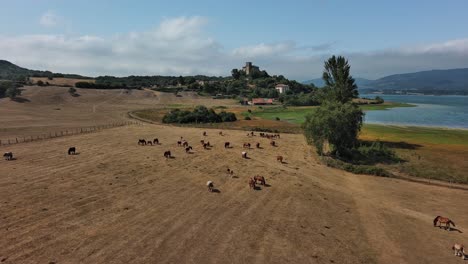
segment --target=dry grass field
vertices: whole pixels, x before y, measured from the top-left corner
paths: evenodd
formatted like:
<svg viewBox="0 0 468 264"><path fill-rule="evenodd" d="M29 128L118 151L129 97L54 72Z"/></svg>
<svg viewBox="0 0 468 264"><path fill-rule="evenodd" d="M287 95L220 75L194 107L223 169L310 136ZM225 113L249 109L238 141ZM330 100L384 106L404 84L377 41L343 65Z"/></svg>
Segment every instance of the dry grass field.
<svg viewBox="0 0 468 264"><path fill-rule="evenodd" d="M258 137L247 137L243 130L223 130L224 136L218 135L219 129L186 128L149 124L141 124L109 129L99 132L0 147L4 151L12 151L18 159L0 162L0 263L459 263L464 261L453 256L451 247L454 242L468 243L468 215L464 203L468 198L467 191L414 183L395 179L352 174L320 165L301 134L282 134L277 147L271 147L268 140ZM134 91L130 94L120 94L116 91L79 90L81 96L68 98L61 88L42 88L30 87L23 95L29 102L20 103L0 100L1 135L8 136L25 131L29 133L50 129L84 125L126 118L126 111L181 103L188 98L194 104L216 105L220 102L190 95L180 98L144 91ZM448 231L431 226L436 215L448 216L455 221L457 230ZM265 176L267 184L258 190L249 189L247 179L257 174ZM263 148L247 150L251 159L241 159L243 142L260 142ZM188 154L175 143L182 135L194 148L192 154ZM158 137L162 145L150 146L137 146L138 138L152 139ZM211 179L219 192L209 193L205 185ZM204 150L199 142L202 138L211 142L213 149ZM69 146L77 147L78 155L66 155ZM170 150L175 158L166 160L163 155L164 150ZM285 164L275 161L276 154L284 156ZM227 167L234 170L234 178L226 176ZM224 141L232 142L234 148L224 149ZM98 111L91 110L99 102ZM202 131L207 131L207 137L202 137Z"/></svg>

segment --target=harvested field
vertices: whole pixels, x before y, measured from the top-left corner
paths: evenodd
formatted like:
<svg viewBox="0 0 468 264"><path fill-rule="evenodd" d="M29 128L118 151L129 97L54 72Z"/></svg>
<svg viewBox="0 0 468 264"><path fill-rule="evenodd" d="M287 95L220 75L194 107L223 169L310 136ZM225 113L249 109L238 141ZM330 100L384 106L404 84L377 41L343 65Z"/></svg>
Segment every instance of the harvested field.
<svg viewBox="0 0 468 264"><path fill-rule="evenodd" d="M249 138L241 131L223 130L225 136L219 136L216 130L207 130L208 136L204 138L201 129L149 125L135 126L107 129L101 132L9 146L8 150L16 154L17 161L1 161L0 174L0 238L0 257L7 263L279 263L451 263L457 260L450 249L452 243L467 241L468 216L458 204L468 198L468 192L407 182L393 179L354 175L322 166L318 163L301 135L282 135L278 147L269 147L268 140L259 137ZM462 233L434 228L431 220L437 215L446 215L453 219ZM257 174L265 176L268 186L255 191L248 188L247 179ZM248 150L250 160L240 158L242 142L261 142L263 149ZM193 154L188 154L175 143L182 135L194 148ZM137 146L138 138L152 139L157 136L162 144L154 146ZM206 188L206 180L213 180L218 193L209 193ZM202 138L211 142L212 150L204 150L199 142ZM79 155L69 156L66 152L69 146L76 146ZM175 158L167 160L162 156L164 150L171 150ZM228 167L234 170L235 179L228 177L225 173ZM275 158L279 154L285 157L285 164L278 163ZM229 141L235 146L231 149L224 149L224 141Z"/></svg>

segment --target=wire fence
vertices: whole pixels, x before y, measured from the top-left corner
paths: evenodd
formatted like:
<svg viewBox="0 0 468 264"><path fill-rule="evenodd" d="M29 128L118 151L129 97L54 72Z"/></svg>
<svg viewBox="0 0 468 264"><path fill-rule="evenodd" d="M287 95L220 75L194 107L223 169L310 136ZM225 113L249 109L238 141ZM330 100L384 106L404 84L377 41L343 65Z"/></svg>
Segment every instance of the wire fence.
<svg viewBox="0 0 468 264"><path fill-rule="evenodd" d="M82 134L97 132L106 129L130 125L139 125L142 123L131 121L126 121L124 122L118 122L104 125L100 125L80 128L73 128L62 131L49 132L44 134L36 135L24 136L20 136L13 138L4 139L0 139L0 146L16 144L37 141L55 138L66 136Z"/></svg>

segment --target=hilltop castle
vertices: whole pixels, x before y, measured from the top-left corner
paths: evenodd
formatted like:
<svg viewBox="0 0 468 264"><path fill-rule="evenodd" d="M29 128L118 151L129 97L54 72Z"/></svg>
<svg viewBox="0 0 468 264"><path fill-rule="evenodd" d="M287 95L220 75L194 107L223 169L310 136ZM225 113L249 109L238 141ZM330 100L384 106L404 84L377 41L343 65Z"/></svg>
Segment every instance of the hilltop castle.
<svg viewBox="0 0 468 264"><path fill-rule="evenodd" d="M243 70L247 76L251 75L253 72L258 71L256 72L260 71L259 67L252 64L252 62L246 62L246 65L242 68L242 72Z"/></svg>

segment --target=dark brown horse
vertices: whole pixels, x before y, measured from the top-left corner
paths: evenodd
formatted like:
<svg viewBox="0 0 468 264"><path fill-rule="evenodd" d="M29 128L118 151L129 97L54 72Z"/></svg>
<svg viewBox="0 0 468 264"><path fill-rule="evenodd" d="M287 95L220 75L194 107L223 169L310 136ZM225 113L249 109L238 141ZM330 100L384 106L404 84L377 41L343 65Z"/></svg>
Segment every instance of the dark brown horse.
<svg viewBox="0 0 468 264"><path fill-rule="evenodd" d="M260 148L260 143L256 143L256 148Z"/></svg>
<svg viewBox="0 0 468 264"><path fill-rule="evenodd" d="M244 143L243 146L243 148L247 148L250 149L251 148L251 144L249 143Z"/></svg>
<svg viewBox="0 0 468 264"><path fill-rule="evenodd" d="M191 153L189 152L193 149L191 148L193 147L189 146L185 148L186 153Z"/></svg>
<svg viewBox="0 0 468 264"><path fill-rule="evenodd" d="M225 148L230 148L230 142L225 142L224 145Z"/></svg>
<svg viewBox="0 0 468 264"><path fill-rule="evenodd" d="M153 141L154 146L155 145L158 144L159 146L159 139L157 138L156 137Z"/></svg>
<svg viewBox="0 0 468 264"><path fill-rule="evenodd" d="M13 158L13 153L11 152L5 152L3 155L3 156L5 159L6 160L12 160Z"/></svg>
<svg viewBox="0 0 468 264"><path fill-rule="evenodd" d="M152 141L147 141L147 144L152 146L153 145Z"/></svg>
<svg viewBox="0 0 468 264"><path fill-rule="evenodd" d="M449 230L451 229L450 225L454 225L452 226L455 227L455 223L451 220L448 218L440 216L437 216L433 221L434 227L438 226L437 225L438 222L439 224L439 228L442 228L442 224L446 225L445 226L444 228L447 230L448 228Z"/></svg>
<svg viewBox="0 0 468 264"><path fill-rule="evenodd" d="M261 185L265 186L266 184L265 178L262 176L257 175L255 176L254 177L255 182L256 184L258 180L259 181Z"/></svg>
<svg viewBox="0 0 468 264"><path fill-rule="evenodd" d="M75 155L76 153L76 148L74 147L70 147L68 150L68 155Z"/></svg>
<svg viewBox="0 0 468 264"><path fill-rule="evenodd" d="M276 142L275 141L272 141L271 140L270 145L275 147L276 146Z"/></svg>
<svg viewBox="0 0 468 264"><path fill-rule="evenodd" d="M189 145L187 141L183 141L182 146L184 147L188 147Z"/></svg>
<svg viewBox="0 0 468 264"><path fill-rule="evenodd" d="M142 139L139 139L138 144L139 145L146 145L147 144L146 140Z"/></svg>
<svg viewBox="0 0 468 264"><path fill-rule="evenodd" d="M164 157L167 159L172 157L172 156L170 151L165 151L164 153Z"/></svg>
<svg viewBox="0 0 468 264"><path fill-rule="evenodd" d="M255 183L257 182L252 178L250 178L249 181L249 187L253 189L257 188L256 187Z"/></svg>

